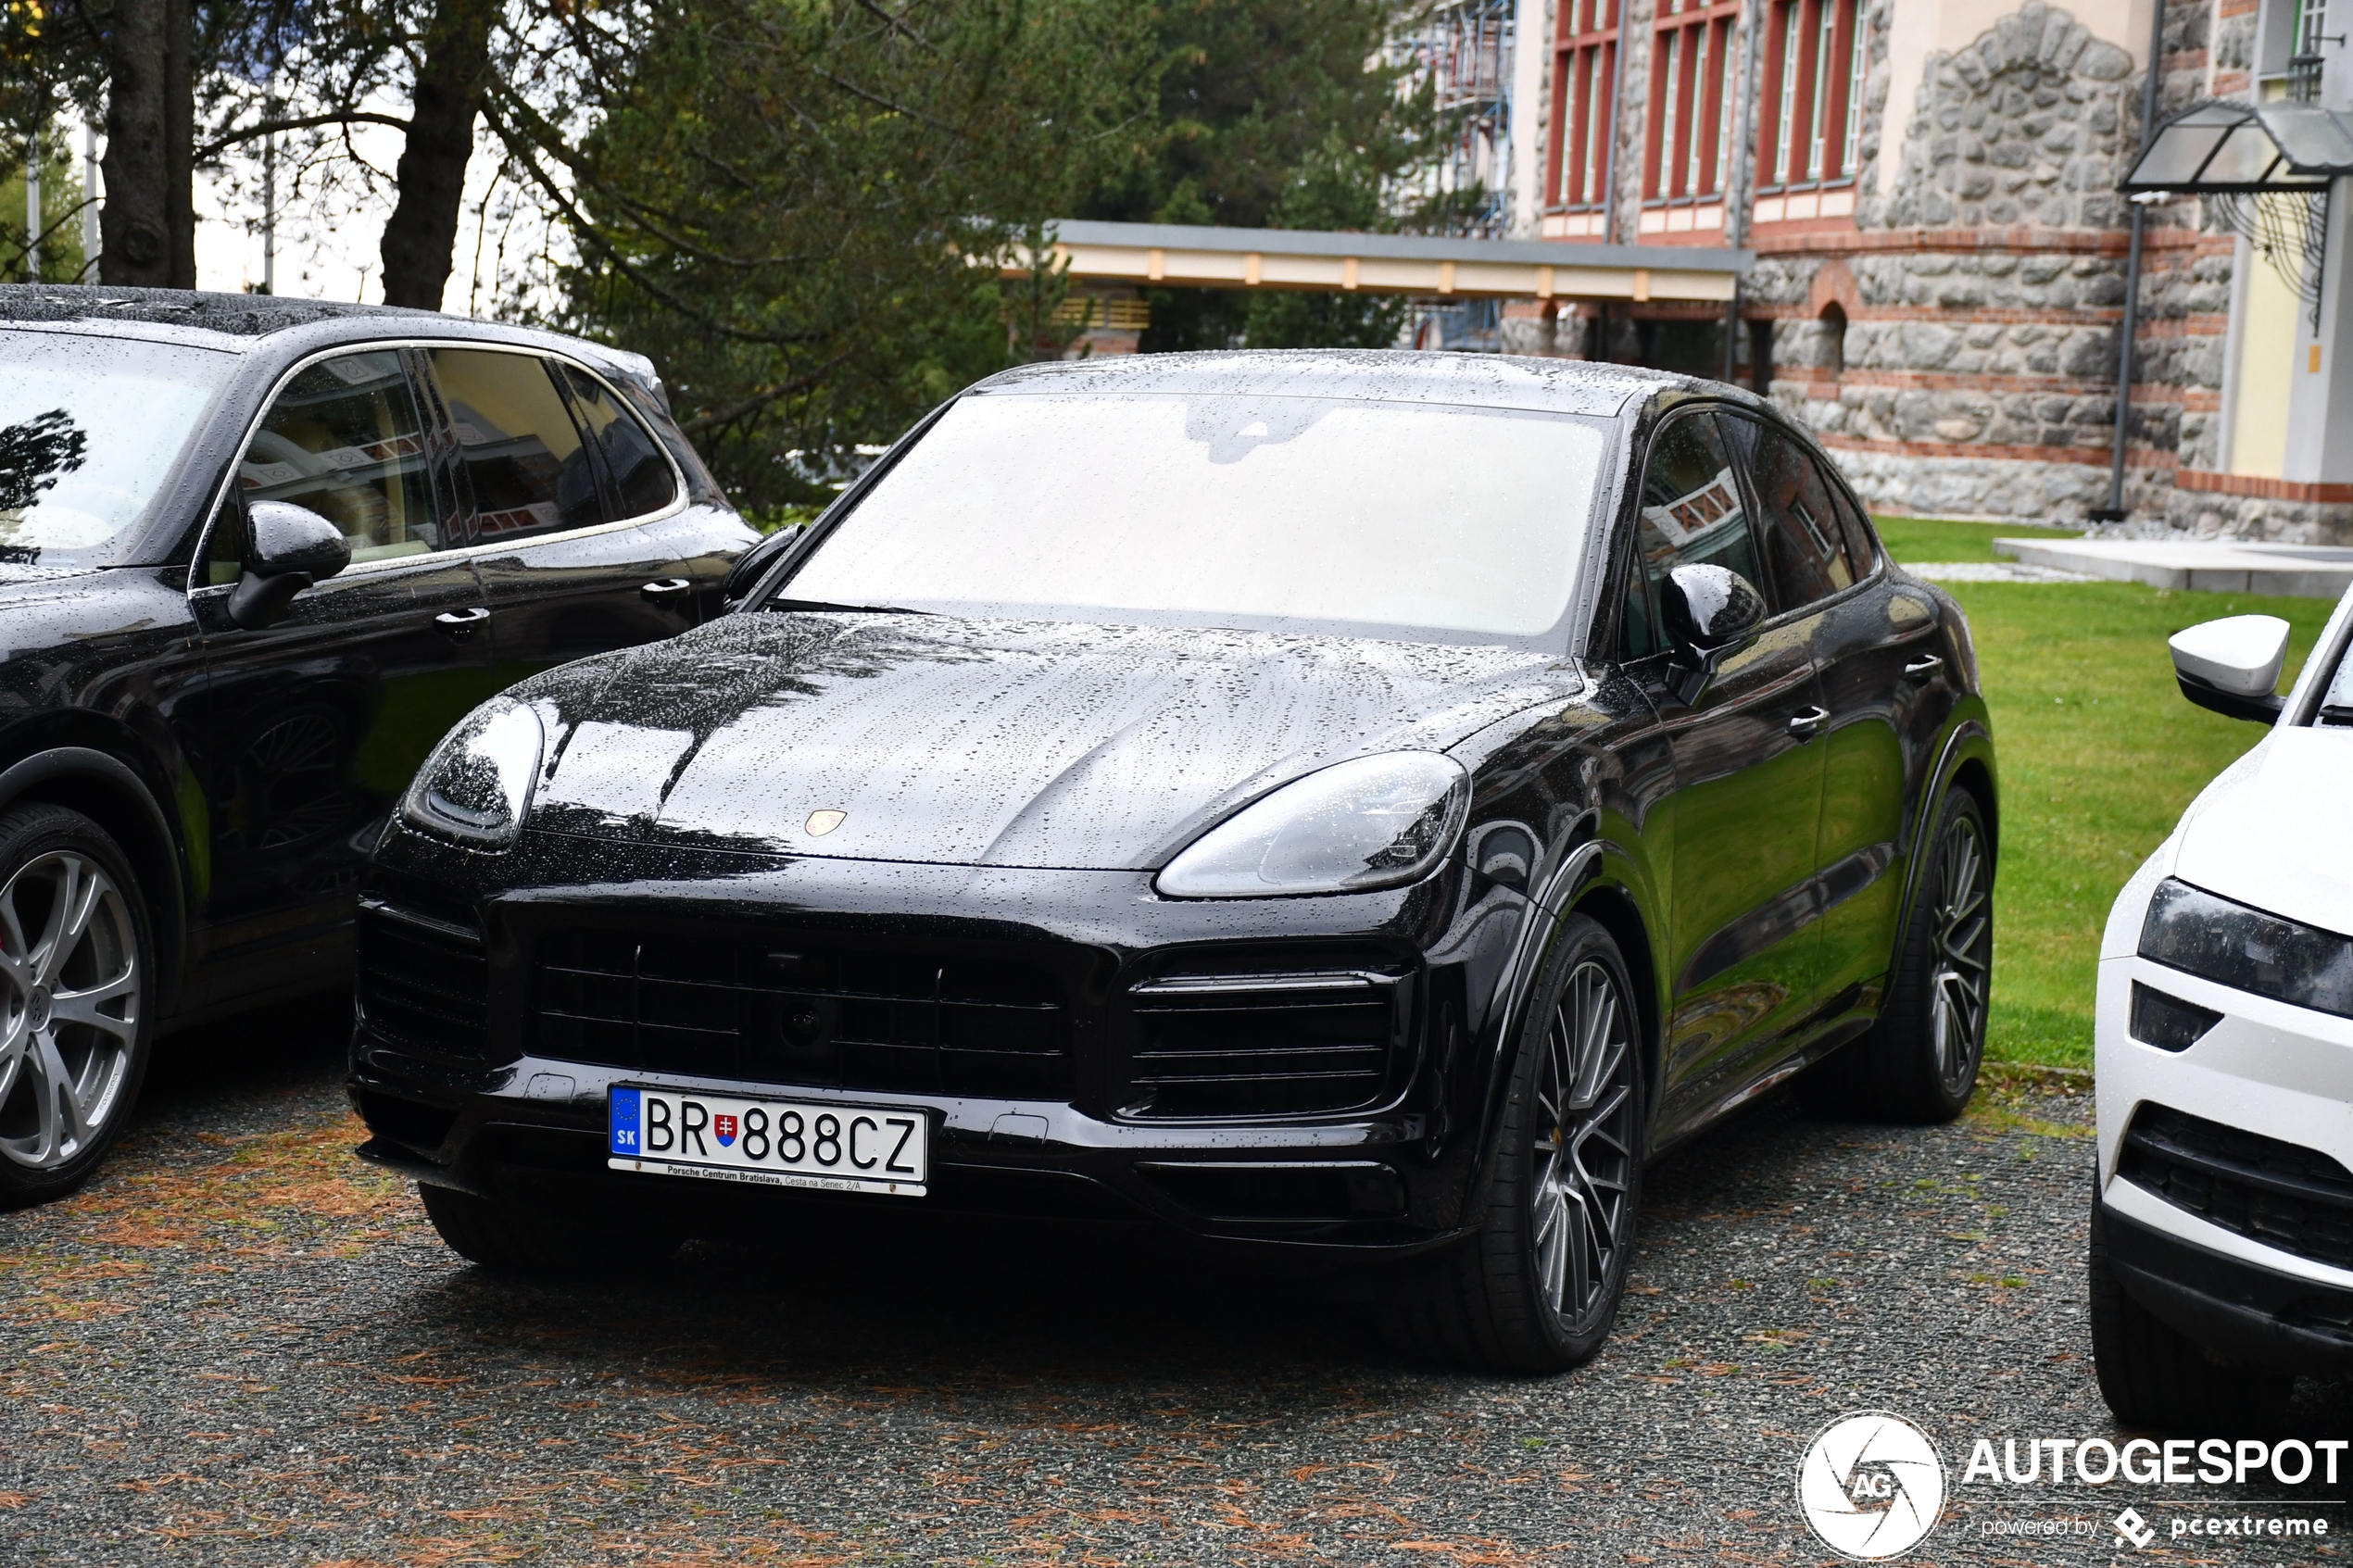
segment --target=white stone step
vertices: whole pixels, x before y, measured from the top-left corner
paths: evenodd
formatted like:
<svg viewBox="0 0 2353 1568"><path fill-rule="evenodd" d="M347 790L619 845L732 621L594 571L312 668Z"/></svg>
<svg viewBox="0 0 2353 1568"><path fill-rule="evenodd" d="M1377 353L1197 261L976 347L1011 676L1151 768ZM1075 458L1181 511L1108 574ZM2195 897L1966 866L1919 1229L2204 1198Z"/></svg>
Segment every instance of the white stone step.
<svg viewBox="0 0 2353 1568"><path fill-rule="evenodd" d="M2336 598L2353 585L2353 546L2309 546L2225 540L2190 541L2076 538L2066 539L2000 537L1993 541L1995 552L2032 566L2171 589Z"/></svg>

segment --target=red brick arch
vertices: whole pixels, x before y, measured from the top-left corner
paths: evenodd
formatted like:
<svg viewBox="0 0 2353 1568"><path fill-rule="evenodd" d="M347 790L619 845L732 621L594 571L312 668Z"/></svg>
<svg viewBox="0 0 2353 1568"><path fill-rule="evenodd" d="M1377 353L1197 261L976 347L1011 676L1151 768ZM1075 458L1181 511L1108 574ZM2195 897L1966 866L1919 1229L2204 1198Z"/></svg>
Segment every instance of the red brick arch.
<svg viewBox="0 0 2353 1568"><path fill-rule="evenodd" d="M1836 304L1850 321L1857 316L1862 307L1858 286L1850 269L1843 259L1826 260L1816 271L1810 286L1806 310L1806 317L1821 319L1830 305Z"/></svg>

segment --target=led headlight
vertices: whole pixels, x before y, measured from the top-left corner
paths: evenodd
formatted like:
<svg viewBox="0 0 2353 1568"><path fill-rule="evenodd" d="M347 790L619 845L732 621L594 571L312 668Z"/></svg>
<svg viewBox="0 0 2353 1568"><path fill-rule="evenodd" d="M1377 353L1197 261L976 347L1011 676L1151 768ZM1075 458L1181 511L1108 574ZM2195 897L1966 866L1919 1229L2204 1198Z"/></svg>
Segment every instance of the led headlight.
<svg viewBox="0 0 2353 1568"><path fill-rule="evenodd" d="M512 841L527 811L541 763L546 735L539 717L530 707L501 696L477 709L445 737L420 771L403 801L402 819L413 827L477 847L502 847Z"/></svg>
<svg viewBox="0 0 2353 1568"><path fill-rule="evenodd" d="M1468 810L1469 779L1462 765L1436 752L1403 752L1352 759L1327 767L1276 790L1210 830L1176 857L1155 881L1164 896L1192 898L1272 897L1362 891L1408 884L1425 875L1456 841Z"/></svg>
<svg viewBox="0 0 2353 1568"><path fill-rule="evenodd" d="M2353 1017L2353 939L2281 918L2215 896L2170 877L2157 888L2146 913L2138 949L2139 956L2240 990L2340 1016Z"/></svg>

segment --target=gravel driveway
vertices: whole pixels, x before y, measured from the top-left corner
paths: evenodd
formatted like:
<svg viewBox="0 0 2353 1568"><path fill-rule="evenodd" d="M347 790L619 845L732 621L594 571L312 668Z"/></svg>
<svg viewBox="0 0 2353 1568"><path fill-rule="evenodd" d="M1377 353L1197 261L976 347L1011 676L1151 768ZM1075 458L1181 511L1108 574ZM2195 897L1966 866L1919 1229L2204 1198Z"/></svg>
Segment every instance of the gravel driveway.
<svg viewBox="0 0 2353 1568"><path fill-rule="evenodd" d="M632 1287L547 1288L493 1281L439 1247L409 1189L350 1160L336 1010L320 1005L266 1013L169 1045L132 1135L94 1185L69 1203L0 1217L0 1563L908 1563L1824 1562L1792 1498L1804 1442L1839 1412L1881 1406L1919 1421L1943 1449L1954 1501L1912 1562L2308 1562L2342 1557L2346 1488L2297 1487L2292 1503L2226 1486L2007 1487L1961 1478L1977 1436L2118 1436L2092 1385L2081 1262L2091 1148L2086 1098L2010 1082L1956 1127L1899 1131L1815 1122L1776 1098L1655 1168L1634 1286L1612 1346L1579 1374L1532 1383L1466 1377L1400 1363L1341 1296L1203 1267L1147 1236L954 1227L913 1214L757 1247L692 1246L661 1277ZM2327 1540L2173 1540L2171 1520L2221 1508L2326 1519ZM2107 1522L2129 1502L2160 1532L2146 1553L2119 1550ZM2344 1426L2342 1389L2305 1386L2307 1437ZM2065 1519L2097 1534L2026 1539L1990 1533L2002 1521Z"/></svg>

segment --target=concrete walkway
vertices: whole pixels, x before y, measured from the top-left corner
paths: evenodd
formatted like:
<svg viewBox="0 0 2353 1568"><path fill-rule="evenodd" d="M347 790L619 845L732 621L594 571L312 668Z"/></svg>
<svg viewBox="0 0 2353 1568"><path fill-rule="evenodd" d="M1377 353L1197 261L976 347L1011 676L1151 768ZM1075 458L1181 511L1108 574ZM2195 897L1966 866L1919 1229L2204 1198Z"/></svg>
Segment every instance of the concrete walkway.
<svg viewBox="0 0 2353 1568"><path fill-rule="evenodd" d="M2353 547L2292 545L2224 540L2183 542L2120 539L1997 537L1994 548L2028 567L2143 583L2160 588L2337 598L2353 585Z"/></svg>

